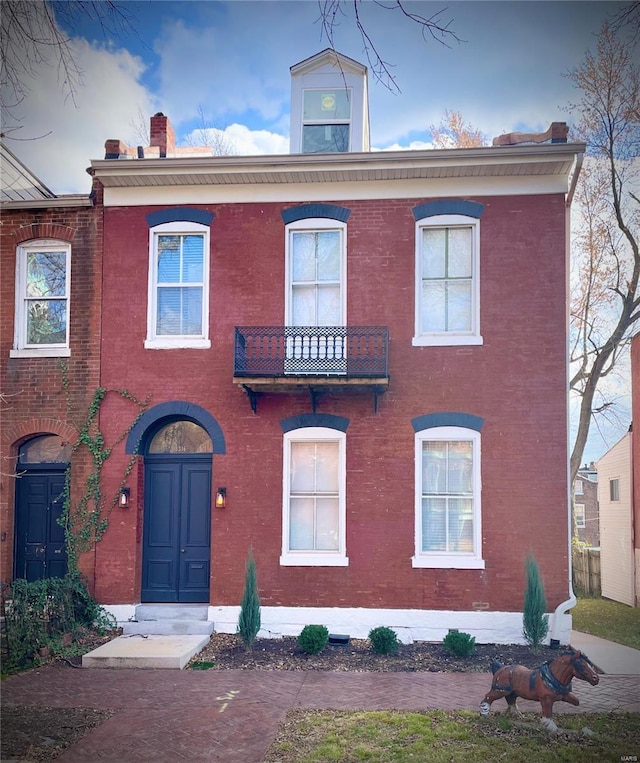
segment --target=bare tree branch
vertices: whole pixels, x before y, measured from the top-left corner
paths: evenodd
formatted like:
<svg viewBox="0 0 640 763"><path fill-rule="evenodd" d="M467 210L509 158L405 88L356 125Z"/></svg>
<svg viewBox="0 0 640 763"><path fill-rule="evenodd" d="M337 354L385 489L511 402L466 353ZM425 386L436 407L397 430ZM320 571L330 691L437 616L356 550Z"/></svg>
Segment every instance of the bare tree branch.
<svg viewBox="0 0 640 763"><path fill-rule="evenodd" d="M351 12L361 37L364 52L369 66L375 79L392 92L399 93L400 88L392 72L393 64L385 60L377 45L371 37L361 14L361 7L376 7L388 11L398 11L419 27L425 41L429 37L448 47L450 42L463 42L450 27L452 22L442 20L446 7L427 17L409 10L404 0L376 0L366 3L362 0L318 0L319 16L322 31L320 36L326 38L332 50L336 52L336 35L342 19L348 20Z"/></svg>
<svg viewBox="0 0 640 763"><path fill-rule="evenodd" d="M610 413L614 406L613 400L602 399L596 404L600 382L614 372L640 316L638 310L640 274L640 209L633 188L638 179L640 150L640 72L633 42L617 28L605 23L599 35L595 54L589 51L580 66L573 69L566 75L581 92L581 100L573 106L582 116L574 132L587 143L589 156L583 168L576 197L578 218L574 238L573 284L571 297L572 365L571 389L580 396L580 410L577 431L571 458L571 475L574 480L582 459L591 424L598 414Z"/></svg>
<svg viewBox="0 0 640 763"><path fill-rule="evenodd" d="M14 116L15 111L29 92L31 81L37 78L41 66L56 68L64 96L75 102L76 93L83 83L82 72L77 60L71 36L63 29L75 30L82 18L88 17L97 21L104 35L117 35L125 31L132 31L137 34L130 9L132 5L112 0L75 0L71 2L53 2L49 0L3 0L0 9L0 104L6 136L14 137L10 128L6 127L8 118L18 121Z"/></svg>

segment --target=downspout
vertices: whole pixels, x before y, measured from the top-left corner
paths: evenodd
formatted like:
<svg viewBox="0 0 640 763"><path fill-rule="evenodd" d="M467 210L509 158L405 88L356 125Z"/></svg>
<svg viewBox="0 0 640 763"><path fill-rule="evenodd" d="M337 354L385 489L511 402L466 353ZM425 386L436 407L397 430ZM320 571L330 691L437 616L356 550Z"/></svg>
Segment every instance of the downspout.
<svg viewBox="0 0 640 763"><path fill-rule="evenodd" d="M570 281L571 207L584 157L584 152L579 152L576 157L575 165L565 203L566 220L565 225L566 249L565 260L567 292L566 323L567 393L567 423L566 427L567 435L567 461L566 465L567 495L568 566L568 588L569 598L558 605L553 613L550 641L551 648L559 648L563 622L566 618L568 612L577 604L577 599L573 590L572 571L572 490L569 455L571 451L570 430L570 416L569 385L570 369L569 365L570 337L569 333L570 325Z"/></svg>

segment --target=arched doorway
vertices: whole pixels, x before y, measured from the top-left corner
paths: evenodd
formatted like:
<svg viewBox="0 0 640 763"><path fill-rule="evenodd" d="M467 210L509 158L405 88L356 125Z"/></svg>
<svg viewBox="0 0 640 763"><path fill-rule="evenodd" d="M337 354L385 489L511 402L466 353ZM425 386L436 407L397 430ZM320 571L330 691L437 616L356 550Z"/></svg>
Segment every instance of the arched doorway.
<svg viewBox="0 0 640 763"><path fill-rule="evenodd" d="M144 516L141 601L146 602L209 602L212 460L213 447L211 438L205 429L191 420L165 420L157 424L147 435L145 449Z"/></svg>
<svg viewBox="0 0 640 763"><path fill-rule="evenodd" d="M71 446L63 442L62 438L56 435L47 434L31 438L19 448L16 475L16 491L14 577L32 581L44 578L63 577L67 571L67 558L64 529L58 522L63 510L65 478L71 455Z"/></svg>

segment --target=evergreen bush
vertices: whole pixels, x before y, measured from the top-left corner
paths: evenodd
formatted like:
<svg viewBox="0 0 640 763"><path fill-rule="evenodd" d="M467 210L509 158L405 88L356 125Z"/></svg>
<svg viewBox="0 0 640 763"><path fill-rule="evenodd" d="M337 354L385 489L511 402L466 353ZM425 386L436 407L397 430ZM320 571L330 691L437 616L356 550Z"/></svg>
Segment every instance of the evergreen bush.
<svg viewBox="0 0 640 763"><path fill-rule="evenodd" d="M325 625L306 625L302 630L298 637L297 642L301 649L309 655L313 655L319 653L327 644L329 636L329 632Z"/></svg>
<svg viewBox="0 0 640 763"><path fill-rule="evenodd" d="M468 657L475 651L475 638L469 634L464 632L460 632L456 629L450 629L443 640L443 644L448 651L457 657Z"/></svg>
<svg viewBox="0 0 640 763"><path fill-rule="evenodd" d="M379 626L371 630L368 635L370 642L375 653L383 655L394 654L398 651L400 644L398 640L396 632L390 628L385 626Z"/></svg>
<svg viewBox="0 0 640 763"><path fill-rule="evenodd" d="M245 572L245 583L243 596L240 607L240 612L237 630L246 646L250 648L253 644L261 626L260 600L257 588L257 579L255 562L253 556L252 550L250 548L248 555Z"/></svg>
<svg viewBox="0 0 640 763"><path fill-rule="evenodd" d="M523 634L528 644L535 648L539 647L547 636L548 630L548 615L545 614L547 605L544 589L538 566L534 556L530 554L526 561L526 585L524 597L523 618Z"/></svg>

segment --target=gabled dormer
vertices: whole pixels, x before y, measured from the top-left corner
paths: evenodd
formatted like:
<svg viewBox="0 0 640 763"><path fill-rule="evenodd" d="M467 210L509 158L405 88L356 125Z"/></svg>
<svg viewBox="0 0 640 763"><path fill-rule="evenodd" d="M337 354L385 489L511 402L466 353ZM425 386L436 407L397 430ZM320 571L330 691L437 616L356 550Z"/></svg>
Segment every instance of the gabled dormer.
<svg viewBox="0 0 640 763"><path fill-rule="evenodd" d="M367 76L367 67L331 49L327 49L291 67L291 108L290 153L335 153L370 151Z"/></svg>

